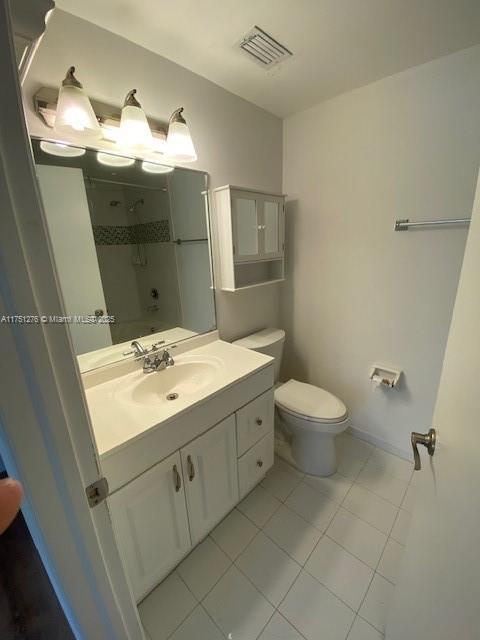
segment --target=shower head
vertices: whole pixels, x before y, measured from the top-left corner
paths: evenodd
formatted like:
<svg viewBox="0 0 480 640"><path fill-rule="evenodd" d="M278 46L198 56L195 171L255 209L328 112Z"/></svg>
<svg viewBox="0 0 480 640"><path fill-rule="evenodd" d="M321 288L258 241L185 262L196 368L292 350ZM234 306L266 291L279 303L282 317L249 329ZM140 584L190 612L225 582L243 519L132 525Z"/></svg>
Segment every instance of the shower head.
<svg viewBox="0 0 480 640"><path fill-rule="evenodd" d="M131 204L127 211L130 213L134 213L136 212L136 208L139 204L143 205L144 204L144 200L143 198L139 198Z"/></svg>

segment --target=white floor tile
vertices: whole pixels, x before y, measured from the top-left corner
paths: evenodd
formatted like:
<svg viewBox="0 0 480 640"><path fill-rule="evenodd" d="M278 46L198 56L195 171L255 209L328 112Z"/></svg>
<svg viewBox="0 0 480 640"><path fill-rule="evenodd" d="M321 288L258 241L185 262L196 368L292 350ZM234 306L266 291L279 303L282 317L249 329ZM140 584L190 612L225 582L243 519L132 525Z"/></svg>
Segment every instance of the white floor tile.
<svg viewBox="0 0 480 640"><path fill-rule="evenodd" d="M235 640L252 640L258 636L274 612L274 608L270 604L241 573L236 567L232 566L203 601L203 606L226 636L230 635Z"/></svg>
<svg viewBox="0 0 480 640"><path fill-rule="evenodd" d="M367 443L347 435L338 436L336 442L337 445L338 473L350 479L356 479L359 473L364 466L374 448L371 444Z"/></svg>
<svg viewBox="0 0 480 640"><path fill-rule="evenodd" d="M395 541L392 537L388 541L377 569L380 574L395 584L396 582L399 569L404 550L404 546Z"/></svg>
<svg viewBox="0 0 480 640"><path fill-rule="evenodd" d="M269 622L260 636L258 640L304 640L303 636L281 615L277 611Z"/></svg>
<svg viewBox="0 0 480 640"><path fill-rule="evenodd" d="M343 507L356 515L381 531L388 535L392 527L396 517L398 509L391 503L379 497L356 483L350 490L343 503Z"/></svg>
<svg viewBox="0 0 480 640"><path fill-rule="evenodd" d="M328 526L339 507L338 504L328 499L326 495L306 485L302 480L286 500L285 504L313 525L323 533Z"/></svg>
<svg viewBox="0 0 480 640"><path fill-rule="evenodd" d="M342 453L354 454L356 457L364 462L368 459L375 447L375 446L365 441L352 436L345 432L336 438L337 452Z"/></svg>
<svg viewBox="0 0 480 640"><path fill-rule="evenodd" d="M320 541L305 565L305 569L344 602L357 611L366 593L372 578L374 571L362 562L341 547L325 535Z"/></svg>
<svg viewBox="0 0 480 640"><path fill-rule="evenodd" d="M378 630L384 633L386 621L390 604L394 589L393 585L379 574L375 574L367 594L359 612L360 616L364 618Z"/></svg>
<svg viewBox="0 0 480 640"><path fill-rule="evenodd" d="M264 534L260 532L238 558L235 565L239 568L274 606L278 606L297 577L301 567Z"/></svg>
<svg viewBox="0 0 480 640"><path fill-rule="evenodd" d="M367 622L361 618L362 617L357 616L350 632L348 636L348 640L381 640L384 638L383 634L378 631Z"/></svg>
<svg viewBox="0 0 480 640"><path fill-rule="evenodd" d="M415 505L417 498L418 488L415 484L411 482L408 487L404 498L401 507L407 511L411 513Z"/></svg>
<svg viewBox="0 0 480 640"><path fill-rule="evenodd" d="M338 453L338 467L337 471L343 476L351 480L355 480L360 472L363 468L365 464L364 460L358 458L356 453Z"/></svg>
<svg viewBox="0 0 480 640"><path fill-rule="evenodd" d="M308 523L290 509L282 505L265 526L263 531L289 555L300 564L303 565L322 535L317 529Z"/></svg>
<svg viewBox="0 0 480 640"><path fill-rule="evenodd" d="M280 501L262 487L262 486L258 486L250 492L237 506L238 509L258 526L261 527L265 524L281 504Z"/></svg>
<svg viewBox="0 0 480 640"><path fill-rule="evenodd" d="M325 477L306 475L304 479L304 482L311 487L323 493L331 500L340 504L352 485L352 481L337 473L331 476Z"/></svg>
<svg viewBox="0 0 480 640"><path fill-rule="evenodd" d="M348 551L357 557L373 569L375 569L378 563L387 540L387 536L366 522L341 507L335 516L327 531L327 535L334 540Z"/></svg>
<svg viewBox="0 0 480 640"><path fill-rule="evenodd" d="M280 501L284 501L293 490L297 486L301 479L300 475L288 471L277 462L268 472L264 480L262 481L261 486Z"/></svg>
<svg viewBox="0 0 480 640"><path fill-rule="evenodd" d="M379 496L399 507L402 502L408 487L408 481L398 479L385 471L381 468L374 465L370 465L370 460L357 477L357 483L361 484L374 493Z"/></svg>
<svg viewBox="0 0 480 640"><path fill-rule="evenodd" d="M291 623L297 629L309 640L345 640L354 617L355 613L331 593L322 585L306 572L302 571L281 605L279 610Z"/></svg>
<svg viewBox="0 0 480 640"><path fill-rule="evenodd" d="M208 592L231 565L231 561L228 557L211 538L208 537L193 550L181 563L177 568L177 571L194 595L199 601L203 599Z"/></svg>
<svg viewBox="0 0 480 640"><path fill-rule="evenodd" d="M241 553L257 533L258 529L252 522L235 508L210 534L213 539L228 556L233 560Z"/></svg>
<svg viewBox="0 0 480 640"><path fill-rule="evenodd" d="M413 465L411 462L378 448L375 448L370 457L366 466L375 466L401 480L409 482L413 472Z"/></svg>
<svg viewBox="0 0 480 640"><path fill-rule="evenodd" d="M170 640L224 640L224 636L209 617L200 604L178 628L170 638Z"/></svg>
<svg viewBox="0 0 480 640"><path fill-rule="evenodd" d="M171 634L189 614L197 604L196 600L176 573L172 573L150 594L141 602L138 608L142 622L152 640L163 640Z"/></svg>
<svg viewBox="0 0 480 640"><path fill-rule="evenodd" d="M303 478L305 474L298 469L297 469L295 465L275 455L275 465L287 472L296 475L299 479Z"/></svg>
<svg viewBox="0 0 480 640"><path fill-rule="evenodd" d="M411 520L411 514L404 509L400 509L391 533L391 537L401 544L405 545L406 543Z"/></svg>

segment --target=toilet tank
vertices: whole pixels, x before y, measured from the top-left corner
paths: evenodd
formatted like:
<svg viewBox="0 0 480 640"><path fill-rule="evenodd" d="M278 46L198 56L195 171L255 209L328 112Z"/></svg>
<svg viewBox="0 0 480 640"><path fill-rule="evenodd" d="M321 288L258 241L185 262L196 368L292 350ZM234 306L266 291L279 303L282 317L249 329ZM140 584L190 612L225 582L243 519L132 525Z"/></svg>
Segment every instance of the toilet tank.
<svg viewBox="0 0 480 640"><path fill-rule="evenodd" d="M267 328L244 337L233 342L234 345L245 347L270 356L275 359L274 366L274 373L275 383L279 378L280 369L283 352L285 333L283 330L274 328Z"/></svg>

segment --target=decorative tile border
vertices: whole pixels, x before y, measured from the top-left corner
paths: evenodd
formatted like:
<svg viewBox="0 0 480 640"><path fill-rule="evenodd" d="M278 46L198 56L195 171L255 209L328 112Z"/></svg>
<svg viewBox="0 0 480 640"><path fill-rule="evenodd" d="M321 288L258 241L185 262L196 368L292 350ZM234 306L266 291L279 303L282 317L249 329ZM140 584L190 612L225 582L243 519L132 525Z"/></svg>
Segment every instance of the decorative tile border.
<svg viewBox="0 0 480 640"><path fill-rule="evenodd" d="M96 245L114 245L137 244L144 244L164 242L170 242L170 234L169 219L155 221L133 225L93 225L94 240Z"/></svg>

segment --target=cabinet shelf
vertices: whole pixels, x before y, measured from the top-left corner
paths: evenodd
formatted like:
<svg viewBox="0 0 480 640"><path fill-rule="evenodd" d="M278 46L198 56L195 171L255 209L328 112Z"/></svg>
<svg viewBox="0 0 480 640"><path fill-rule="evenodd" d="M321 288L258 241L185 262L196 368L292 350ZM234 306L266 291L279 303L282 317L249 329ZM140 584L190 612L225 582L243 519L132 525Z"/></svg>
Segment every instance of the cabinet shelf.
<svg viewBox="0 0 480 640"><path fill-rule="evenodd" d="M213 191L214 207L212 214L212 233L215 279L217 288L230 292L284 281L284 234L285 228L284 205L284 196L254 191L228 185Z"/></svg>

